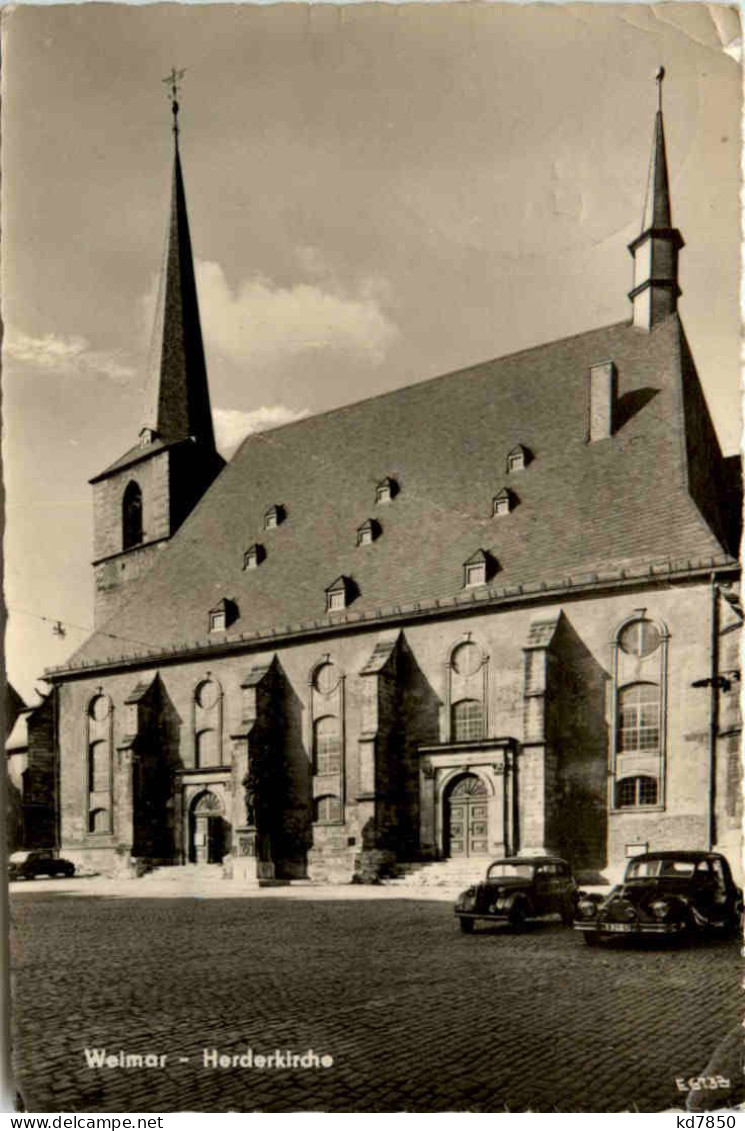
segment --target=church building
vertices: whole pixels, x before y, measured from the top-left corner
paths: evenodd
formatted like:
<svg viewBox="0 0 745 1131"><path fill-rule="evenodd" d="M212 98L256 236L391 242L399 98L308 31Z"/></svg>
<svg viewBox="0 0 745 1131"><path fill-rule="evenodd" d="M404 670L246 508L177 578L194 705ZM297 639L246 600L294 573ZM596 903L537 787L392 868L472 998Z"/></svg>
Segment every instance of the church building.
<svg viewBox="0 0 745 1131"><path fill-rule="evenodd" d="M168 246L159 315L159 407L127 451L93 479L95 632L64 666L45 673L52 689L45 729L58 769L58 838L62 855L103 872L159 865L220 864L237 879L373 880L415 861L481 862L501 854L557 852L577 869L618 870L629 856L647 849L718 848L738 867L741 814L739 684L740 461L722 454L679 314L678 260L685 243L672 220L662 111L655 113L650 173L639 234L629 246L633 267L629 319L484 363L248 437L226 466L215 447L174 102L175 146Z"/></svg>

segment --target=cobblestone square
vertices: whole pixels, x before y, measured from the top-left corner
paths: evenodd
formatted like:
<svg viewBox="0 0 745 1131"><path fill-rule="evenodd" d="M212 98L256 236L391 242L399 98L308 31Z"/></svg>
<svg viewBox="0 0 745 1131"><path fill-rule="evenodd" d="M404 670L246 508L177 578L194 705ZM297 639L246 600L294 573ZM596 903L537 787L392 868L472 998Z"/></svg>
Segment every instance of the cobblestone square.
<svg viewBox="0 0 745 1131"><path fill-rule="evenodd" d="M549 922L518 936L499 928L483 928L471 937L459 933L449 900L392 897L382 888L358 898L349 892L297 899L293 894L224 899L110 897L28 887L11 896L15 1063L18 1087L29 1111L422 1111L653 1111L684 1104L674 1078L700 1074L715 1047L742 1018L738 940L708 940L695 946L586 948L578 934ZM261 1056L280 1050L334 1057L329 1068L204 1067L203 1049L216 1049L220 1055L245 1054L248 1047ZM163 1068L89 1068L84 1049L106 1048L108 1054L167 1054Z"/></svg>

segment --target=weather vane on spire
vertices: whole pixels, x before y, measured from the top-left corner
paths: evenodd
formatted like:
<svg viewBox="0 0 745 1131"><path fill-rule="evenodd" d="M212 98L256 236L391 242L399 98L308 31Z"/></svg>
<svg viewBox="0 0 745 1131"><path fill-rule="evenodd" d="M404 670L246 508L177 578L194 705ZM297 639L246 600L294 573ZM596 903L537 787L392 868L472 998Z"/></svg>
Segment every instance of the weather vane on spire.
<svg viewBox="0 0 745 1131"><path fill-rule="evenodd" d="M662 84L665 77L665 70L664 66L660 66L656 74L655 79L657 84L658 98L658 111L662 112Z"/></svg>
<svg viewBox="0 0 745 1131"><path fill-rule="evenodd" d="M177 70L174 66L169 74L161 81L169 87L169 96L171 99L172 106L171 106L174 119L173 131L177 140L179 131L178 121L179 105L177 98L180 91L180 84L186 69Z"/></svg>

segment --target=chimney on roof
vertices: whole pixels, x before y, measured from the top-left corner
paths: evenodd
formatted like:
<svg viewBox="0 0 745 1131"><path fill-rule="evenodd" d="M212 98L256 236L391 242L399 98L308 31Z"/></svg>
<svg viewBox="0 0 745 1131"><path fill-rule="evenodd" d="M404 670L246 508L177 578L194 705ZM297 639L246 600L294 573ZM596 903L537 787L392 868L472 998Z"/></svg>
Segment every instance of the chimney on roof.
<svg viewBox="0 0 745 1131"><path fill-rule="evenodd" d="M586 442L593 442L613 436L617 394L617 370L613 361L609 360L590 366L587 383Z"/></svg>
<svg viewBox="0 0 745 1131"><path fill-rule="evenodd" d="M658 89L658 107L655 120L652 152L641 232L628 246L634 261L634 285L628 296L632 300L634 326L648 331L659 322L677 310L677 300L681 293L678 283L678 254L684 243L679 231L672 227L670 198L662 108L662 83L665 73L664 67L660 67L656 77Z"/></svg>

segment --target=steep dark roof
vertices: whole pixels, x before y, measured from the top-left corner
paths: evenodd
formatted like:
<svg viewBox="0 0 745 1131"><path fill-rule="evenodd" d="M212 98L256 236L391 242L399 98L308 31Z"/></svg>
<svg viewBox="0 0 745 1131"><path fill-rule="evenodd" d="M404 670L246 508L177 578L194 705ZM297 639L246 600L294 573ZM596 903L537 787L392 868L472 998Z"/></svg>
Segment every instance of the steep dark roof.
<svg viewBox="0 0 745 1131"><path fill-rule="evenodd" d="M20 714L27 709L23 699L10 682L6 682L4 692L4 725L6 738L12 731L15 723Z"/></svg>
<svg viewBox="0 0 745 1131"><path fill-rule="evenodd" d="M672 315L649 334L622 323L534 348L247 438L148 574L136 586L128 603L72 657L78 665L141 652L143 644L163 649L208 638L208 612L223 595L235 600L240 614L227 637L316 620L330 624L341 618L325 613L325 590L340 574L351 579L359 592L349 611L373 615L376 609L420 601L449 600L463 592L463 563L478 549L487 549L500 566L489 587L523 585L595 571L706 557L726 559L726 551L690 494L686 435L693 378L678 317ZM589 366L613 358L619 375L616 434L593 444L585 442L586 378ZM493 518L492 498L504 481L506 453L522 442L535 458L517 475L520 503L508 517ZM373 545L357 547L355 531L371 512L379 514L383 532ZM389 474L401 488L391 503L375 504L375 486ZM265 509L281 498L287 520L269 532L262 529ZM267 555L257 570L243 570L244 553L260 537ZM712 441L710 427L696 429L697 468L703 466L701 445ZM707 412L696 377L696 412ZM722 460L715 438L710 460Z"/></svg>
<svg viewBox="0 0 745 1131"><path fill-rule="evenodd" d="M158 399L153 442L144 446L138 443L89 481L93 484L127 467L148 459L157 453L191 441L198 444L203 452L215 453L213 426L183 176L179 148L175 143L167 246L155 316L154 340L158 342Z"/></svg>
<svg viewBox="0 0 745 1131"><path fill-rule="evenodd" d="M190 236L180 155L177 144L174 155L172 194L167 256L162 310L158 312L162 327L162 340L157 421L154 428L166 443L183 440L190 436L209 447L214 447L213 430Z"/></svg>
<svg viewBox="0 0 745 1131"><path fill-rule="evenodd" d="M642 232L652 229L669 229L672 225L668 174L663 119L663 114L659 110L655 117L653 144L648 183L642 222Z"/></svg>
<svg viewBox="0 0 745 1131"><path fill-rule="evenodd" d="M157 438L152 442L143 447L139 442L111 464L102 472L92 478L88 481L93 484L107 477L115 472L148 459L156 452L166 450L175 446L174 444L166 444L161 440Z"/></svg>

